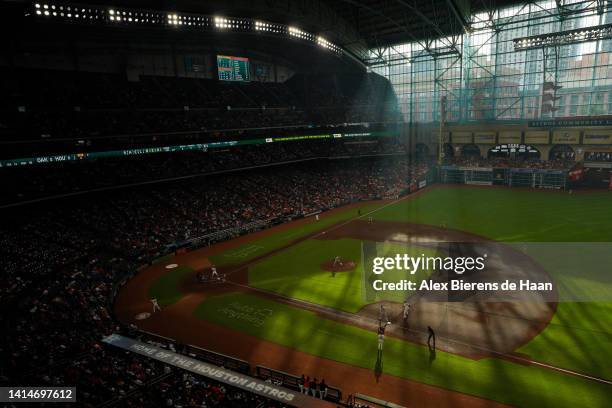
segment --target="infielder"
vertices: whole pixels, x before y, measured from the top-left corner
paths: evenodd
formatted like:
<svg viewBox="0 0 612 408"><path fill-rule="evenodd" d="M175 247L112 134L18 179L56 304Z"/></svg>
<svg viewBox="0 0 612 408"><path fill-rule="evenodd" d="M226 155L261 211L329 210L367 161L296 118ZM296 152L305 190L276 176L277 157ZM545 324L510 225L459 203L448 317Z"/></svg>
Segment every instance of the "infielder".
<svg viewBox="0 0 612 408"><path fill-rule="evenodd" d="M217 271L215 266L213 265L212 264L211 271L211 279L214 280L219 280L219 275Z"/></svg>
<svg viewBox="0 0 612 408"><path fill-rule="evenodd" d="M340 256L336 256L333 263L333 267L339 266L343 266L342 258Z"/></svg>
<svg viewBox="0 0 612 408"><path fill-rule="evenodd" d="M386 325L390 325L391 323L388 318L388 316L385 308L383 304L381 302L379 312L379 322L386 322Z"/></svg>
<svg viewBox="0 0 612 408"><path fill-rule="evenodd" d="M428 337L427 344L429 349L431 349L435 350L436 348L436 339L434 330L429 326L427 326L428 332ZM431 343L433 339L433 349Z"/></svg>
<svg viewBox="0 0 612 408"><path fill-rule="evenodd" d="M383 351L384 339L385 326L381 325L379 325L378 334L378 351L381 352Z"/></svg>
<svg viewBox="0 0 612 408"><path fill-rule="evenodd" d="M405 323L408 320L411 309L412 308L410 304L406 300L403 304L403 319Z"/></svg>

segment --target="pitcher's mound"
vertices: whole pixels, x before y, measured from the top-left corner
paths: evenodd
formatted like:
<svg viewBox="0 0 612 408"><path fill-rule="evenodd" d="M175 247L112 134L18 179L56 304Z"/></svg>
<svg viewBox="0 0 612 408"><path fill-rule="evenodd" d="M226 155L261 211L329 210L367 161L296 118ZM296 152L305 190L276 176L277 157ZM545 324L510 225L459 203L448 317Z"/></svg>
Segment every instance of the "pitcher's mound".
<svg viewBox="0 0 612 408"><path fill-rule="evenodd" d="M334 265L334 260L330 260L321 264L321 269L331 272L348 272L354 270L357 264L353 261L343 261Z"/></svg>

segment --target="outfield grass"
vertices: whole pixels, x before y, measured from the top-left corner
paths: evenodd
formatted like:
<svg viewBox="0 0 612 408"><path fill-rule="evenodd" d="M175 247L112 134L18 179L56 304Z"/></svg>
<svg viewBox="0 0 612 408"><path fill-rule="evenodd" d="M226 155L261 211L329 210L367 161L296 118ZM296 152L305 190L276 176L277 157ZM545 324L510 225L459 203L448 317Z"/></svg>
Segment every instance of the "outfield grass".
<svg viewBox="0 0 612 408"><path fill-rule="evenodd" d="M503 242L612 242L612 194L606 192L570 195L565 193L486 188L443 187L433 189L413 198L382 209L374 214L374 219L440 225L477 234ZM565 374L495 359L475 361L439 352L430 368L426 348L398 340L386 342L384 372L521 406L548 406L597 407L610 406L612 388ZM368 368L374 368L375 334L354 327L325 320L305 311L268 301L264 307L274 309L275 314L261 326L254 326L243 321L219 317L214 311L235 302L261 307L264 300L243 294L209 299L198 310L198 316L270 341L320 356ZM349 311L356 311L360 306L358 293L361 283L358 274L337 274L335 278L317 268L319 264L338 255L351 259L358 247L347 239L334 241L307 240L292 248L265 259L251 268L250 277L254 286ZM612 302L566 303L561 302L550 325L531 342L518 350L542 362L612 380L612 367L609 363L612 352ZM612 293L608 273L612 261L600 261L600 275L585 272L592 255L586 250L574 257L576 263L564 272L556 263L560 260L552 256L541 256L537 259L551 274L563 294L589 294L602 298ZM356 216L356 208L309 224L249 243L258 248L245 251L247 256L231 256L240 252L227 251L212 258L218 264L240 263L287 244L303 236ZM173 300L172 279L159 285L159 290Z"/></svg>
<svg viewBox="0 0 612 408"><path fill-rule="evenodd" d="M149 291L149 297L157 299L160 306L162 307L170 305L178 301L183 295L179 289L180 282L184 279L186 275L194 270L185 266L180 266L176 268L169 270L150 286Z"/></svg>
<svg viewBox="0 0 612 408"><path fill-rule="evenodd" d="M397 339L386 338L382 368L385 373L522 407L609 407L611 387L546 369L518 364L492 358L477 361L460 356L438 351L433 362L427 348ZM248 294L233 293L206 299L195 311L196 316L214 323L298 350L333 360L373 370L376 363L376 334L353 326L321 318L310 312ZM240 317L228 318L228 311L241 311Z"/></svg>
<svg viewBox="0 0 612 408"><path fill-rule="evenodd" d="M303 241L274 256L264 259L249 268L249 284L254 287L272 291L290 297L350 312L356 312L366 305L375 302L376 298L367 298L364 287L361 259L361 240L343 239L322 241L314 239ZM425 255L434 256L436 251L427 248L390 243L384 243L377 256L395 256L395 254ZM355 271L336 273L333 277L330 272L323 270L320 266L323 262L332 260L339 255L345 260L356 261ZM389 269L379 276L382 281L391 282L412 278L406 270ZM405 300L406 292L384 292L384 299L399 302ZM420 270L414 276L417 283L429 276Z"/></svg>
<svg viewBox="0 0 612 408"><path fill-rule="evenodd" d="M560 192L530 191L511 189L489 188L442 187L433 189L412 199L402 201L375 213L373 218L382 220L411 222L435 225L445 224L449 228L472 232L501 242L612 242L612 194L605 192L582 194L571 194Z"/></svg>
<svg viewBox="0 0 612 408"><path fill-rule="evenodd" d="M471 232L503 242L612 242L612 194L605 192L578 194L516 190L455 187L433 189L413 200L403 201L394 206L385 208L374 215L374 219L423 223L437 225L444 223L447 227ZM558 306L557 312L549 326L528 344L518 350L536 360L557 366L605 378L612 379L612 367L608 356L612 355L612 303L593 302L585 303L571 303L561 302ZM553 256L545 257L532 254L552 276L554 281L564 289L594 294L600 292L612 293L612 285L608 281L586 279L598 275L592 271L584 271L590 255L584 252L574 257L562 256L563 261L572 259L577 263L570 268L562 268ZM611 263L602 262L599 266L604 273L609 273ZM602 299L607 295L601 295L593 299ZM572 277L570 270L576 271Z"/></svg>
<svg viewBox="0 0 612 408"><path fill-rule="evenodd" d="M373 214L375 219L436 225L444 224L448 227L478 234L498 241L513 242L612 242L612 195L606 192L572 195L560 192L545 192L489 188L442 187L433 189L416 197L381 209ZM604 364L605 356L612 355L612 303L591 302L587 303L559 303L556 316L548 327L527 345L518 350L536 360L557 366L605 378L612 379L612 365ZM250 268L251 284L286 295L349 311L359 310L364 300L358 299L357 278L347 276L326 290L323 281L310 276L311 260L316 260L319 253L329 258L335 244L325 241L305 241L303 246L277 254ZM611 273L603 267L600 272L585 271L586 257L593 258L587 249L573 257L575 264L562 269L559 260L569 258L532 254L549 272L562 290L592 294L594 299L605 299L612 291L611 279L596 275ZM601 261L599 267L612 264L611 259ZM338 244L337 252L344 250L343 244Z"/></svg>

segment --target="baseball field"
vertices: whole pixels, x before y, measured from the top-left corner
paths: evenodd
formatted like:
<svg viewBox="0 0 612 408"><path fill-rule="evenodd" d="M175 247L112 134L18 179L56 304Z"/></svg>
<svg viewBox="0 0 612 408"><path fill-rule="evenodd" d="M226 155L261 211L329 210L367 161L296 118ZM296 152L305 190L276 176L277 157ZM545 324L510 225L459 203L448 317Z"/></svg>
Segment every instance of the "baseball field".
<svg viewBox="0 0 612 408"><path fill-rule="evenodd" d="M298 375L304 373L324 379L347 393L360 392L407 406L609 407L612 399L612 302L606 302L606 294L612 293L612 251L605 252L605 245L612 241L612 194L603 191L572 194L565 192L455 186L434 186L398 200L353 204L321 214L319 221L309 217L181 255L161 259L130 280L116 298L116 314L124 323L133 323L146 330ZM505 272L512 273L535 269L557 286L556 300L503 302L427 302L412 293L393 293L376 300L364 295L363 258L364 243L377 242L378 254L436 254L436 248L426 243L443 240L501 246L503 254L498 261ZM381 359L377 355L377 309L384 303L391 322ZM227 282L215 285L198 282L196 275L213 264L227 277ZM151 309L150 298L157 298L163 310L139 321L136 316ZM402 321L401 303L409 296L415 307L407 322ZM427 325L437 329L437 351L427 348ZM391 270L380 276L389 282L404 278L405 271ZM540 243L563 250L564 257L537 248ZM566 301L579 293L581 301ZM590 254L588 249L598 247L598 254ZM517 266L503 259L517 259ZM426 279L425 270L417 275ZM593 301L584 301L591 294Z"/></svg>

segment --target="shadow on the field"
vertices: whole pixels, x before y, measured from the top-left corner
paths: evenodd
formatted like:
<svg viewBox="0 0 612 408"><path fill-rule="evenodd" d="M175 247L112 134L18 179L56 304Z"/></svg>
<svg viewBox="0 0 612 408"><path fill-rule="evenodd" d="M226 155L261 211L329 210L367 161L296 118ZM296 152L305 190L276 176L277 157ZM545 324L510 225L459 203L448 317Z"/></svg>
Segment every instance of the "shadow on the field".
<svg viewBox="0 0 612 408"><path fill-rule="evenodd" d="M436 358L436 349L432 347L429 347L429 365L431 366Z"/></svg>
<svg viewBox="0 0 612 408"><path fill-rule="evenodd" d="M376 382L378 383L383 370L383 361L382 356L383 358L383 352L382 350L378 350L377 354L377 358L374 369L375 379L376 377Z"/></svg>

